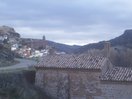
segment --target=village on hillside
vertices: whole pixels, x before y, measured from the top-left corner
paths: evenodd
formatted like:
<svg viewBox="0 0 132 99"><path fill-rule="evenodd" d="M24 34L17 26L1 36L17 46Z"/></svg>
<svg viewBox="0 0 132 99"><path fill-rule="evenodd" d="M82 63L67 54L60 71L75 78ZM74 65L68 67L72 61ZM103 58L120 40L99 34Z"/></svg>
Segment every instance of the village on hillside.
<svg viewBox="0 0 132 99"><path fill-rule="evenodd" d="M16 31L12 28L7 26L1 26L0 29L0 44L3 45L5 44L9 44L11 51L15 53L14 54L18 57L18 56L24 58L38 58L44 56L42 55L47 55L49 50L51 50L53 46L48 46L45 36L42 37L42 39L38 39L26 38L21 38L20 34L15 32ZM55 52L58 54L66 54L63 52Z"/></svg>

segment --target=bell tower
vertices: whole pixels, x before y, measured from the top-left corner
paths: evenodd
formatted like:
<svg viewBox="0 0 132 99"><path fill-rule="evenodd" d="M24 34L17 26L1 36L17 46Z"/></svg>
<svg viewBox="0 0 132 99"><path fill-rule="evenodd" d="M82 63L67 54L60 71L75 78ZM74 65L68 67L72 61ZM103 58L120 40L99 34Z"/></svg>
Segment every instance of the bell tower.
<svg viewBox="0 0 132 99"><path fill-rule="evenodd" d="M43 37L44 42L46 39L44 34Z"/></svg>

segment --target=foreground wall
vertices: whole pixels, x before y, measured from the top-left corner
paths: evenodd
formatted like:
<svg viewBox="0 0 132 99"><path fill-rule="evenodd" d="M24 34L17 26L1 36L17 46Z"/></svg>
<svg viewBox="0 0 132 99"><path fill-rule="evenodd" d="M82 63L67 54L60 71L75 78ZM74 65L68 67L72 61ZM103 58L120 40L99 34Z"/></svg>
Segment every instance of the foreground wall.
<svg viewBox="0 0 132 99"><path fill-rule="evenodd" d="M100 72L88 71L84 70L80 71L76 70L59 70L55 69L57 70L38 70L36 74L36 85L38 85L40 87L51 96L57 99L92 99L93 96L100 96L102 94L100 89L99 88L99 76Z"/></svg>
<svg viewBox="0 0 132 99"><path fill-rule="evenodd" d="M93 98L95 99L132 99L132 83L126 82L110 82L106 81L108 82L101 82L100 86L102 93L101 97L100 98L98 97Z"/></svg>
<svg viewBox="0 0 132 99"><path fill-rule="evenodd" d="M44 92L53 97L53 99L132 99L132 96L131 92L132 88L132 84L128 83L122 83L104 82L100 82L99 75L100 77L100 71L86 70L67 70L57 69L51 70L53 69L48 69L46 70L37 70L36 75L36 85L42 88Z"/></svg>

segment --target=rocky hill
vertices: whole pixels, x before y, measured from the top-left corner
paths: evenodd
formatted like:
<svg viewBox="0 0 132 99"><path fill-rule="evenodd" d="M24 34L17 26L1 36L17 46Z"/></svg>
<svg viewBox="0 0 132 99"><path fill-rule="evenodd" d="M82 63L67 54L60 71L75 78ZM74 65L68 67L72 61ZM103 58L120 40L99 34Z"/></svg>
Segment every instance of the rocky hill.
<svg viewBox="0 0 132 99"><path fill-rule="evenodd" d="M6 26L0 26L0 66L8 66L12 64L14 64L14 55L12 51L11 53L11 44L18 42L19 42L20 34L15 31L14 28L13 28Z"/></svg>
<svg viewBox="0 0 132 99"><path fill-rule="evenodd" d="M4 36L4 35L15 38L16 37L20 38L20 34L15 31L14 28L6 26L0 26L0 36Z"/></svg>
<svg viewBox="0 0 132 99"><path fill-rule="evenodd" d="M125 32L121 35L120 36L110 40L108 41L110 42L112 47L119 46L125 47L128 48L132 48L132 30L125 30ZM104 45L104 42L106 41L100 41L102 42L88 44L81 47L75 50L74 53L84 53L88 51L90 49L103 49Z"/></svg>

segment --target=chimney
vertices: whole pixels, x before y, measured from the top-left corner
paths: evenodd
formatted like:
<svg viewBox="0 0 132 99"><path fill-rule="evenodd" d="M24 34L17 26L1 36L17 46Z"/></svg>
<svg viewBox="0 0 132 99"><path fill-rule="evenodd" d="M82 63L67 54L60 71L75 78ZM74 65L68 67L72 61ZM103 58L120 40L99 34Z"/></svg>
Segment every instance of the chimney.
<svg viewBox="0 0 132 99"><path fill-rule="evenodd" d="M55 55L55 49L52 47L50 47L48 51L49 53L49 55Z"/></svg>
<svg viewBox="0 0 132 99"><path fill-rule="evenodd" d="M113 65L109 59L110 55L110 42L104 42L104 54L106 58L105 58L104 62L103 62L101 67L102 75L107 71L112 69L113 67Z"/></svg>
<svg viewBox="0 0 132 99"><path fill-rule="evenodd" d="M110 42L105 42L104 45L104 54L106 58L109 58L110 56Z"/></svg>

